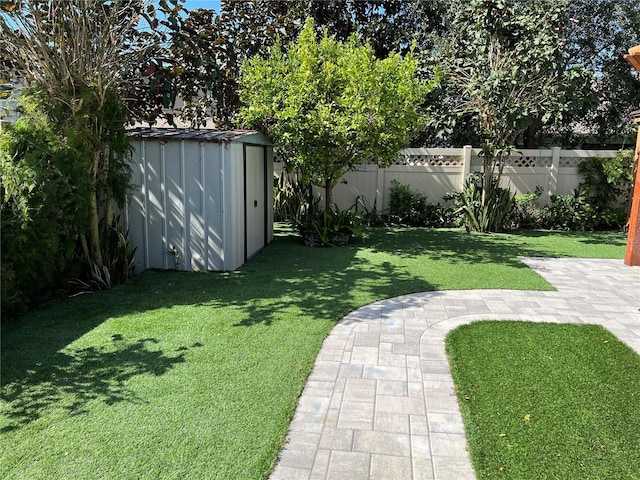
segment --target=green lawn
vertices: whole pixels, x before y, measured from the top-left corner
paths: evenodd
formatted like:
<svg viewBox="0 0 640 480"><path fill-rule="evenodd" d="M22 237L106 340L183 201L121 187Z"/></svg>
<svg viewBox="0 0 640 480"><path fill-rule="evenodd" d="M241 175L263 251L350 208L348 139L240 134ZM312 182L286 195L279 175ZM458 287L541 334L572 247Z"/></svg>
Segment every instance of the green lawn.
<svg viewBox="0 0 640 480"><path fill-rule="evenodd" d="M447 350L451 360L452 371L465 422L472 460L479 478L540 479L640 479L640 357L601 326L543 324L519 322L475 322L452 331L447 338Z"/></svg>
<svg viewBox="0 0 640 480"><path fill-rule="evenodd" d="M517 255L623 257L626 237L622 234L556 234L535 232L512 235L471 235L458 231L372 229L364 241L345 248L309 249L283 228L273 243L236 273L147 272L129 283L106 292L82 295L49 305L12 324L2 325L2 400L0 412L0 478L54 479L136 478L257 479L266 477L274 464L300 392L322 342L336 320L364 304L411 292L431 290L485 288L550 289L550 285L518 260Z"/></svg>

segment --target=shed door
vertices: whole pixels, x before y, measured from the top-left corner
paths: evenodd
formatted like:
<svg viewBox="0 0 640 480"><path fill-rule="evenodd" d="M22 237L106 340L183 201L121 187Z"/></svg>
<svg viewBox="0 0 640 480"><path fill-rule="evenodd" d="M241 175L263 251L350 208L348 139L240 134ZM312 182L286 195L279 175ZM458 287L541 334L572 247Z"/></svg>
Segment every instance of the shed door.
<svg viewBox="0 0 640 480"><path fill-rule="evenodd" d="M244 144L245 204L245 260L253 256L266 245L267 219L266 160L266 148L261 145L254 145Z"/></svg>

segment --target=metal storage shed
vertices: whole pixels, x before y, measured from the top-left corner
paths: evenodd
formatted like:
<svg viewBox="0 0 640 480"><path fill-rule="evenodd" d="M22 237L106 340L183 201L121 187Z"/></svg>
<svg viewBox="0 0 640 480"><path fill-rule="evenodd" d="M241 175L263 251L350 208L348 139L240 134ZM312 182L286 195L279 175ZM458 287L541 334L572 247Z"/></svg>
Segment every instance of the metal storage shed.
<svg viewBox="0 0 640 480"><path fill-rule="evenodd" d="M238 268L273 239L273 148L267 138L258 132L243 130L224 131L157 128L139 129L129 131L134 151L132 161L132 182L134 189L130 195L126 215L130 238L136 248L136 267L168 269L230 271Z"/></svg>

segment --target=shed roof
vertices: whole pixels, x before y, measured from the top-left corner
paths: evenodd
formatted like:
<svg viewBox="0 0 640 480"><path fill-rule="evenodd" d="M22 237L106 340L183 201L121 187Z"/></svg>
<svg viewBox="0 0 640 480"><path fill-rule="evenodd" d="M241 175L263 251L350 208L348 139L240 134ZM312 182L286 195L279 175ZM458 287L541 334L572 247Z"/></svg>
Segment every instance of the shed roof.
<svg viewBox="0 0 640 480"><path fill-rule="evenodd" d="M169 128L148 128L140 127L131 129L128 132L132 138L150 139L179 140L189 140L218 143L238 141L245 137L256 135L263 135L259 132L254 130L225 130L203 129Z"/></svg>

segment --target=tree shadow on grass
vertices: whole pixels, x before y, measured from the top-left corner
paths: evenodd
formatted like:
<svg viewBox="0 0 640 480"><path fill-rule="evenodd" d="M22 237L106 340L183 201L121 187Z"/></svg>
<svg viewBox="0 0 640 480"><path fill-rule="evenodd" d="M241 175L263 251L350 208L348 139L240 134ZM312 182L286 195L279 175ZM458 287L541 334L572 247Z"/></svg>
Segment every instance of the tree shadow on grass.
<svg viewBox="0 0 640 480"><path fill-rule="evenodd" d="M0 433L5 433L19 428L37 420L51 409L62 409L70 416L87 413L89 402L97 400L109 405L121 402L145 403L127 384L132 377L145 374L157 376L165 374L177 364L184 362L184 347L178 355L167 355L160 350L154 350L153 346L159 343L155 338L144 338L129 342L118 334L111 336L111 344L107 346L72 349L42 355L36 345L32 351L28 345L22 349L23 355L19 362L23 368L6 369L3 373L2 398L4 402L2 411L5 421Z"/></svg>
<svg viewBox="0 0 640 480"><path fill-rule="evenodd" d="M216 306L233 305L243 309L245 318L238 325L249 326L261 323L270 325L276 317L275 312L282 307L292 305L302 313L336 320L363 305L362 298L367 302L418 292L436 290L444 281L443 275L463 276L468 273L476 275L474 288L513 288L504 282L481 276L483 265L489 267L486 272L508 278L530 268L517 257L524 256L562 256L562 254L536 241L536 237L562 235L557 232L522 232L507 234L470 234L461 230L416 228L406 229L387 229L377 228L369 231L365 239L347 247L318 249L306 248L295 235L281 235L265 254L256 257L242 268L240 274L260 278L259 285L269 285L274 288L254 290L248 296L232 295ZM423 268L410 268L413 262L422 264ZM485 282L478 285L478 277Z"/></svg>
<svg viewBox="0 0 640 480"><path fill-rule="evenodd" d="M333 248L308 248L293 231L280 230L274 242L236 272L147 272L132 282L112 290L66 301L74 308L93 313L82 316L82 321L67 321L55 335L56 345L50 349L56 351L83 334L78 325L96 326L106 318L114 318L157 309L184 306L198 306L214 309L232 309L242 317L236 324L243 326L262 324L269 325L282 317L282 309L291 314L336 320L367 303L410 293L435 290L437 286L427 274L413 273L403 265L423 258L459 266L483 264L495 264L517 269L529 269L517 256L551 256L555 253L527 243L527 236L468 234L459 230L406 229L373 229L363 241L357 240L347 247ZM42 320L52 332L56 329L55 321Z"/></svg>
<svg viewBox="0 0 640 480"><path fill-rule="evenodd" d="M84 414L90 401L100 401L110 405L120 402L145 402L127 384L136 375L163 375L185 359L186 350L207 343L209 333L203 334L201 342L170 352L160 350L158 344L162 339L141 335L126 339L117 334L99 346L73 349L70 345L106 320L122 318L135 322L138 314L171 309L172 316L164 318L169 334L187 318L200 317L204 333L208 324L222 323L239 327L269 326L302 318L306 321L336 321L367 303L410 293L433 290L437 287L428 273L417 273L405 266L420 256L452 262L498 263L519 268L528 268L517 259L518 255L548 253L537 249L526 250L526 238L470 235L463 232L415 229L411 230L375 230L366 239L341 248L309 248L294 234L280 231L277 239L238 271L222 273L164 272L148 272L129 283L108 291L85 295L52 304L11 325L3 325L2 346L2 384L4 431L18 428L39 418L52 408L61 408L70 415Z"/></svg>
<svg viewBox="0 0 640 480"><path fill-rule="evenodd" d="M517 269L528 269L517 256L558 256L557 252L541 247L532 238L546 233L528 233L521 235L470 235L462 231L418 229L375 229L363 240L341 248L307 248L295 234L280 231L276 240L237 272L218 273L166 272L148 272L125 285L106 291L57 302L13 324L2 326L2 392L11 420L9 427L34 420L52 403L60 404L71 414L80 414L88 401L99 400L109 403L124 401L142 402L126 386L126 381L137 374L161 375L184 359L184 351L174 356L153 348L158 339L137 337L129 341L116 337L107 346L73 350L64 348L108 319L134 316L140 313L175 308L174 322L181 322L182 315L203 317L203 322L226 322L239 327L268 326L297 317L335 321L367 303L410 293L435 290L436 285L428 270L419 273L405 267L422 257L461 267L467 264L495 264Z"/></svg>
<svg viewBox="0 0 640 480"><path fill-rule="evenodd" d="M270 325L280 317L279 310L286 309L313 318L320 318L335 321L367 303L408 293L433 290L434 286L426 278L412 274L402 267L394 265L391 261L373 261L365 255L359 255L360 249L368 247L367 243L357 240L345 247L333 248L307 248L296 235L281 235L277 242L269 246L269 251L255 258L241 269L241 274L253 276L253 283L269 287L246 292L246 296L238 293L239 289L235 289L235 294L224 299L224 303L242 309L244 318L235 325L247 327L258 324Z"/></svg>
<svg viewBox="0 0 640 480"><path fill-rule="evenodd" d="M235 325L248 327L260 323L268 326L280 317L278 310L286 307L307 316L332 320L337 320L367 303L408 293L432 290L435 288L426 279L411 274L389 262L374 264L362 258L355 258L356 247L341 247L340 252L326 252L319 250L309 254L327 259L324 268L320 269L315 262L299 264L295 271L295 275L280 276L272 275L269 281L272 288L271 293L264 292L252 298L228 298L227 302L243 309L244 318Z"/></svg>

